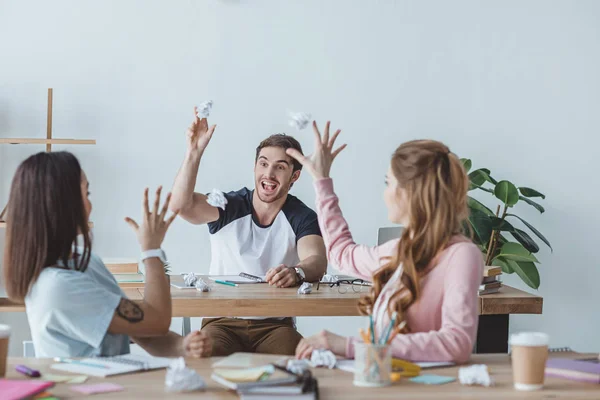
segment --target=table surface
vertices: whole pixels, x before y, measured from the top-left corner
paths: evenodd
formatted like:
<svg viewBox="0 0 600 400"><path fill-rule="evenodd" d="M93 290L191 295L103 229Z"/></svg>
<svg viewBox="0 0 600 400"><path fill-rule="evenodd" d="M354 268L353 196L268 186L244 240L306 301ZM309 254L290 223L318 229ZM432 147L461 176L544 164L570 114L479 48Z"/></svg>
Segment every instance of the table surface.
<svg viewBox="0 0 600 400"><path fill-rule="evenodd" d="M278 288L263 284L240 284L237 288L213 283L211 292L200 292L194 289L178 289L171 286L173 317L246 317L250 316L265 317L308 316L358 316L357 302L362 293L356 293L349 287L345 293L340 293L337 287L330 288L327 284L322 284L317 292L315 284L312 294L302 295L297 293L297 288ZM479 315L508 314L542 314L543 298L505 285L498 294L479 296ZM0 312L24 312L26 307L11 302L6 299L0 299ZM143 287L123 288L126 295L134 301L142 301L144 292ZM173 284L181 280L179 276L171 276Z"/></svg>
<svg viewBox="0 0 600 400"><path fill-rule="evenodd" d="M512 372L509 355L473 355L471 363L486 364L495 383L494 387L463 386L458 381L444 385L430 386L413 383L405 379L384 388L363 388L353 386L351 373L339 370L313 369L313 373L318 378L321 399L342 399L347 400L371 398L382 399L396 399L400 398L415 399L553 399L559 398L572 399L600 399L600 385L583 383L555 378L547 378L543 390L535 392L520 392L513 389ZM211 364L218 359L186 360L188 366L194 369L203 377L207 384L207 389L204 393L174 394L164 392L165 370L161 370L104 378L90 377L86 384L105 382L115 383L125 387L125 391L111 394L93 395L93 399L120 399L143 398L159 399L166 398L186 398L199 397L205 399L234 399L239 397L233 392L228 392L209 378L212 372ZM8 358L7 378L18 379L29 379L15 372L15 365L24 364L41 372L68 375L63 372L50 369L51 359L36 359ZM68 384L57 384L50 392L62 399L78 398L77 393L70 390ZM458 378L458 367L445 368L426 370L422 373L443 375ZM281 356L260 355L260 363L274 362L281 359ZM564 352L561 357L575 356ZM590 355L578 354L578 356L585 357Z"/></svg>

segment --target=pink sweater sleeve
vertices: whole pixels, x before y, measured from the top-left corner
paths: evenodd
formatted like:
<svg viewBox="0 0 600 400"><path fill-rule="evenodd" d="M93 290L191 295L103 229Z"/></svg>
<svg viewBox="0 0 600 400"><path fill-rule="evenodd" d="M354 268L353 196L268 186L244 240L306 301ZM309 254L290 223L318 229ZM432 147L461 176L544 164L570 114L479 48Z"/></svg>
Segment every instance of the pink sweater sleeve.
<svg viewBox="0 0 600 400"><path fill-rule="evenodd" d="M316 180L314 184L316 192L316 209L321 231L327 250L328 260L333 263L338 270L344 273L370 281L374 272L386 262L381 258L393 255L397 246L398 240L388 242L381 246L371 246L359 245L354 242L347 223L342 214L337 197L333 189L333 182L331 178Z"/></svg>
<svg viewBox="0 0 600 400"><path fill-rule="evenodd" d="M415 361L448 361L460 363L466 362L470 357L476 336L478 324L478 300L477 291L480 284L483 271L483 258L481 253L474 244L460 244L451 256L444 282L427 282L431 284L443 286L444 294L441 309L441 328L436 331L414 333L397 336L392 342L392 355L398 358ZM353 359L354 353L354 342L358 339L352 338L347 342L347 355Z"/></svg>

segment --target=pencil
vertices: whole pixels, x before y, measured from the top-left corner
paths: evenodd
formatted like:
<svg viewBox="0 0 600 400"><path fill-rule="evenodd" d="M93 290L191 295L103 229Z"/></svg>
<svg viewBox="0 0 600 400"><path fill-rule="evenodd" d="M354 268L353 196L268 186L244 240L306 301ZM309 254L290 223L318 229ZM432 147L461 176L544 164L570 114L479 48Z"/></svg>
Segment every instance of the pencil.
<svg viewBox="0 0 600 400"><path fill-rule="evenodd" d="M369 335L361 328L359 331L359 332L364 343L368 343L370 342L369 337Z"/></svg>

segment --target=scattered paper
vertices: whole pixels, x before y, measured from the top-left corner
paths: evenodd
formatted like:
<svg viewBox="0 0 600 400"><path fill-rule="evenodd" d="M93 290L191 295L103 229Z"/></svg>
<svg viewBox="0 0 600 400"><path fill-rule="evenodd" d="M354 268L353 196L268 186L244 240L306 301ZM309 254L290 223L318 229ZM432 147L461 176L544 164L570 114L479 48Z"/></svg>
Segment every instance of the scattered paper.
<svg viewBox="0 0 600 400"><path fill-rule="evenodd" d="M69 384L84 383L89 377L85 375L61 375L47 374L43 374L40 379L57 383L65 383Z"/></svg>
<svg viewBox="0 0 600 400"><path fill-rule="evenodd" d="M184 282L186 286L190 287L194 287L199 278L195 273L191 272L190 273L186 273L182 274L183 276Z"/></svg>
<svg viewBox="0 0 600 400"><path fill-rule="evenodd" d="M212 99L208 101L204 102L197 106L197 114L198 118L208 118L212 109L213 103Z"/></svg>
<svg viewBox="0 0 600 400"><path fill-rule="evenodd" d="M86 385L72 386L71 390L81 393L86 394L90 394L105 393L122 391L125 389L121 386L116 384L110 383L100 383L98 384Z"/></svg>
<svg viewBox="0 0 600 400"><path fill-rule="evenodd" d="M287 361L286 369L291 372L299 375L305 372L310 366L310 364L308 360L304 359L299 360L297 359L291 359Z"/></svg>
<svg viewBox="0 0 600 400"><path fill-rule="evenodd" d="M298 130L302 130L306 128L311 121L311 114L300 112L294 113L296 112L290 112L289 115L290 118L289 125L297 129Z"/></svg>
<svg viewBox="0 0 600 400"><path fill-rule="evenodd" d="M207 203L210 205L214 207L220 208L224 210L228 202L223 192L217 189L213 189L209 195L208 194Z"/></svg>
<svg viewBox="0 0 600 400"><path fill-rule="evenodd" d="M312 283L304 282L298 289L297 293L300 294L310 294L312 291L313 285Z"/></svg>
<svg viewBox="0 0 600 400"><path fill-rule="evenodd" d="M319 349L313 351L311 357L311 365L314 367L326 367L330 369L335 368L336 364L336 358L334 354L329 350Z"/></svg>
<svg viewBox="0 0 600 400"><path fill-rule="evenodd" d="M197 290L203 292L207 292L211 291L211 287L204 279L200 278L199 278L196 283L195 286Z"/></svg>
<svg viewBox="0 0 600 400"><path fill-rule="evenodd" d="M411 382L424 384L429 385L439 385L449 383L455 381L456 379L452 377L443 376L428 374L415 377L409 379Z"/></svg>
<svg viewBox="0 0 600 400"><path fill-rule="evenodd" d="M494 381L489 374L489 371L487 366L483 364L477 364L469 366L460 368L458 375L460 383L464 385L480 385L488 387L493 385Z"/></svg>
<svg viewBox="0 0 600 400"><path fill-rule="evenodd" d="M187 392L191 391L202 390L206 388L206 384L202 377L194 370L186 367L185 361L183 357L180 357L172 362L167 369L165 380L165 392Z"/></svg>
<svg viewBox="0 0 600 400"><path fill-rule="evenodd" d="M330 283L339 281L335 275L326 274L321 278L320 282Z"/></svg>

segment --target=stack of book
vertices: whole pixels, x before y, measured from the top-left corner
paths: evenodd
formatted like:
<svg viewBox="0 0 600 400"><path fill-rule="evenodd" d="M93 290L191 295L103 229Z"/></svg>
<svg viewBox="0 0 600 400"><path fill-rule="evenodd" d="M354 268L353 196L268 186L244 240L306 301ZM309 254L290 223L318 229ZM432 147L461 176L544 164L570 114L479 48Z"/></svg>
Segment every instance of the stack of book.
<svg viewBox="0 0 600 400"><path fill-rule="evenodd" d="M318 399L318 382L308 370L300 376L288 371L281 363L285 358L278 361L273 360L273 356L257 355L246 353L235 353L213 364L214 371L210 379L231 390L236 391L242 400L311 400ZM270 363L263 364L266 361Z"/></svg>
<svg viewBox="0 0 600 400"><path fill-rule="evenodd" d="M478 295L485 295L489 294L498 293L501 287L502 287L502 283L499 278L502 273L501 267L492 266L490 267L485 267L484 272L483 279L478 291Z"/></svg>
<svg viewBox="0 0 600 400"><path fill-rule="evenodd" d="M102 259L107 268L113 275L121 288L135 288L144 287L144 276L138 269L138 262L134 259Z"/></svg>

